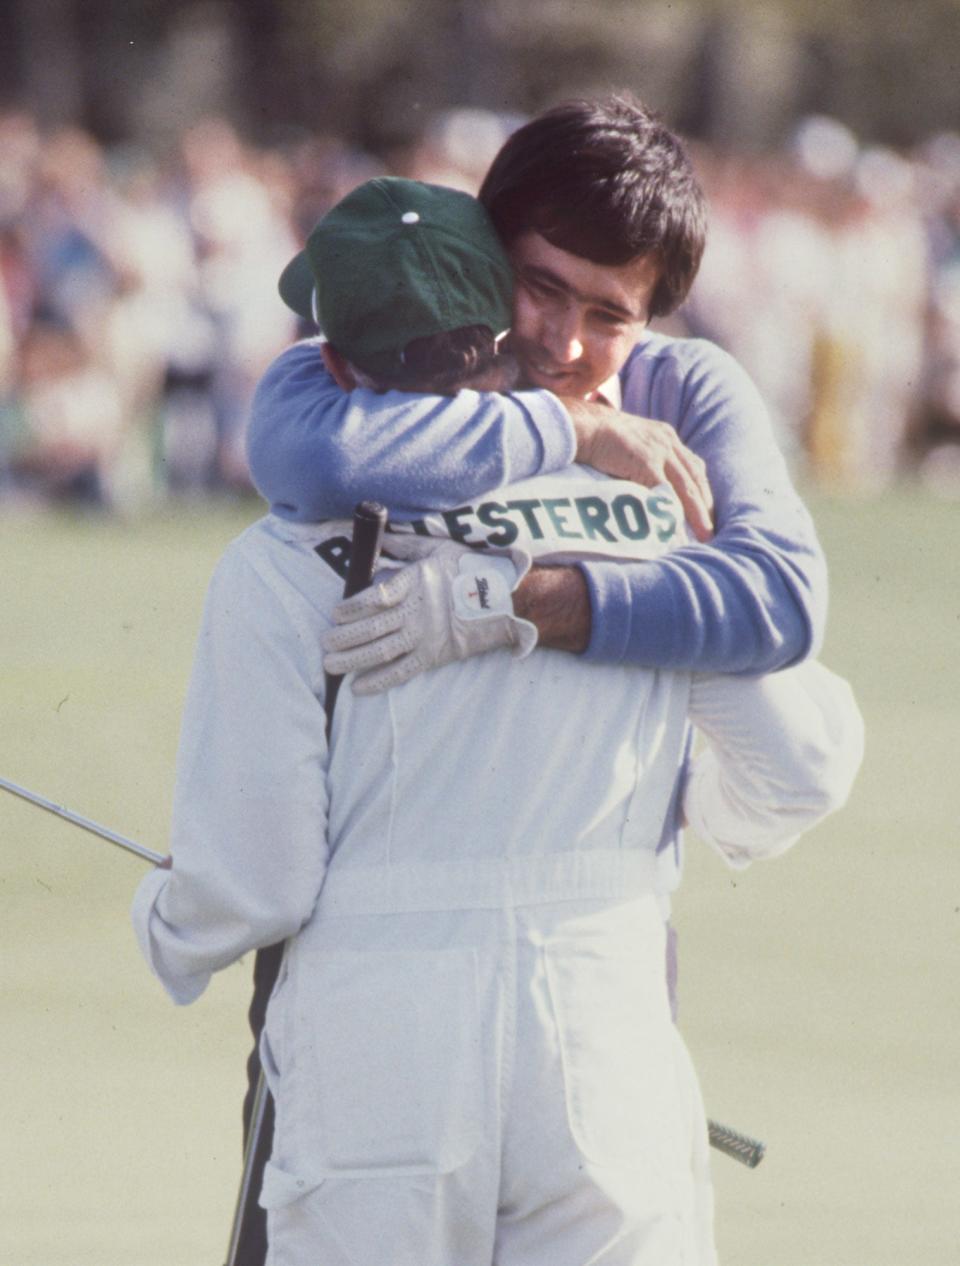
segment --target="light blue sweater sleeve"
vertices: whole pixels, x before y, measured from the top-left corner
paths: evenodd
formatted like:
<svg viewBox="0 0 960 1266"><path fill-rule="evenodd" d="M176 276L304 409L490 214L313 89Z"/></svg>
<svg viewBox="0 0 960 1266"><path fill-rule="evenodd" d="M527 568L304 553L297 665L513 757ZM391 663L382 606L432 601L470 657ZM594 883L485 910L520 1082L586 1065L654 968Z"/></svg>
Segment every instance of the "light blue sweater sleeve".
<svg viewBox="0 0 960 1266"><path fill-rule="evenodd" d="M592 633L586 659L701 671L755 673L775 670L814 653L821 642L827 606L826 567L810 517L793 488L760 399L749 378L731 358L708 342L649 335L635 350L622 372L625 411L672 423L685 443L705 460L715 499L717 532L710 545L691 545L653 563L581 563L591 600ZM371 496L386 504L395 519L411 519L430 509L448 509L509 482L560 469L573 460L576 443L569 417L556 398L542 390L499 395L462 392L451 398L392 392L341 392L325 369L314 340L284 351L267 372L255 395L248 435L248 453L253 480L276 514L303 521L349 515L357 501Z"/></svg>
<svg viewBox="0 0 960 1266"><path fill-rule="evenodd" d="M475 495L526 478L560 469L573 461L577 444L570 418L556 397L544 392L517 392L506 395L462 391L454 396L433 396L359 389L343 393L327 371L320 355L318 339L292 345L268 368L255 393L247 434L248 460L253 481L274 512L284 518L308 522L351 515L358 500L381 500L395 520L411 519L427 511L451 508Z"/></svg>
<svg viewBox="0 0 960 1266"><path fill-rule="evenodd" d="M684 442L704 459L715 500L716 533L709 545L690 545L656 561L631 566L597 563L583 566L592 606L592 634L586 657L603 662L631 662L660 667L731 673L758 673L776 670L816 653L822 641L827 609L827 569L811 518L791 482L758 392L745 372L730 356L709 342L651 335L635 350L622 373L624 411L671 422Z"/></svg>

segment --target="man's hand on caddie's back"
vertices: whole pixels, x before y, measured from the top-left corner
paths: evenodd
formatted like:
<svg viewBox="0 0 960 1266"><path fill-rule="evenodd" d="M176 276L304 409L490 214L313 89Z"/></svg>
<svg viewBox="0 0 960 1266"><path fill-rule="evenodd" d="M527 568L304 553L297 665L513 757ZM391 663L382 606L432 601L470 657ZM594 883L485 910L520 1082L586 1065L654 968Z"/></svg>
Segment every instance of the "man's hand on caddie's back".
<svg viewBox="0 0 960 1266"><path fill-rule="evenodd" d="M396 571L382 571L369 588L340 603L333 611L334 626L321 637L326 672L336 675L356 674L351 687L356 695L370 695L400 685L425 670L498 648L510 648L517 657L528 655L538 641L535 626L514 614L511 593L530 568L530 555L518 547L496 554L481 553L448 540L400 534L388 537L383 553L408 563Z"/></svg>
<svg viewBox="0 0 960 1266"><path fill-rule="evenodd" d="M703 460L683 444L674 428L667 423L622 413L605 405L564 398L563 403L570 415L578 441L577 461L617 478L630 480L649 488L665 482L673 488L681 503L688 523L697 540L705 543L713 534L713 498Z"/></svg>

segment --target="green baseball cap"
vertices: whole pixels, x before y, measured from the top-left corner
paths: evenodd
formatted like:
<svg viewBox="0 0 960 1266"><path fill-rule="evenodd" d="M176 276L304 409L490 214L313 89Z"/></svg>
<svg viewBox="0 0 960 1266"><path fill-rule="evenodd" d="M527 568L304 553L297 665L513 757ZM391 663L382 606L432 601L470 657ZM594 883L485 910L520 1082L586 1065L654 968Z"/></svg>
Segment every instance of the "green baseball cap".
<svg viewBox="0 0 960 1266"><path fill-rule="evenodd" d="M483 206L469 194L453 189L395 177L378 177L359 186L331 209L312 230L305 247L285 268L278 283L281 297L292 310L318 324L327 338L352 364L375 376L403 376L403 348L413 340L472 325L488 326L496 337L511 325L513 280L510 263Z"/></svg>

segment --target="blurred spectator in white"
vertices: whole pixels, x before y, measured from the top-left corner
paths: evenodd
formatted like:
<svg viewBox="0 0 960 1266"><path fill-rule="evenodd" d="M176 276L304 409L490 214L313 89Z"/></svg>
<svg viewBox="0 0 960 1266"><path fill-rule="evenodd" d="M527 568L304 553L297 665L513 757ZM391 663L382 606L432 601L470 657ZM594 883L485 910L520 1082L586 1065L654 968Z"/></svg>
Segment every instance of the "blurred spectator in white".
<svg viewBox="0 0 960 1266"><path fill-rule="evenodd" d="M791 460L825 482L860 491L880 490L902 469L909 437L920 413L924 347L924 309L929 267L913 169L893 151L877 148L862 150L854 134L838 121L816 115L800 123L785 154L750 157L704 153L697 156L710 202L710 229L704 263L685 313L691 331L719 341L747 367L767 402L781 445Z"/></svg>
<svg viewBox="0 0 960 1266"><path fill-rule="evenodd" d="M189 222L196 242L202 298L213 323L215 350L211 366L210 401L214 433L205 481L208 486L234 486L246 478L242 444L243 427L252 391L268 364L296 334L295 322L276 292L277 279L287 261L300 245L291 229L292 194L276 160L266 164L244 146L226 119L208 118L190 127L183 137L182 151L186 173Z"/></svg>
<svg viewBox="0 0 960 1266"><path fill-rule="evenodd" d="M465 107L437 112L430 118L421 138L404 163L404 174L411 178L460 189L471 194L476 194L493 159L509 136L524 120L521 116Z"/></svg>
<svg viewBox="0 0 960 1266"><path fill-rule="evenodd" d="M960 497L960 134L945 131L928 139L918 150L916 170L925 214L932 271L929 292L927 335L928 360L924 399L926 407L925 450L920 467L922 477L936 490L952 497Z"/></svg>
<svg viewBox="0 0 960 1266"><path fill-rule="evenodd" d="M848 254L857 261L856 284L864 368L864 398L853 431L847 481L866 491L878 491L890 485L903 466L910 431L916 427L924 369L924 328L929 272L927 244L917 199L915 176L909 163L891 150L872 146L860 155L854 173L854 200L861 213L851 224L846 243Z"/></svg>
<svg viewBox="0 0 960 1266"><path fill-rule="evenodd" d="M104 508L111 505L110 474L123 437L124 421L120 396L113 378L94 363L81 337L67 325L39 321L29 331L20 350L18 432L11 462L20 489L45 498Z"/></svg>
<svg viewBox="0 0 960 1266"><path fill-rule="evenodd" d="M901 468L911 424L915 420L923 371L923 329L927 260L923 230L910 166L890 150L860 150L854 142L842 155L850 164L841 166L839 145L836 149L837 167L824 178L814 165L811 174L819 179L815 194L827 240L830 283L825 293L821 332L814 363L814 405L810 425L809 449L814 472L819 478L843 488L865 492L877 492L889 484Z"/></svg>
<svg viewBox="0 0 960 1266"><path fill-rule="evenodd" d="M164 199L159 171L145 155L127 159L116 179L121 200L116 217L113 247L117 279L110 341L113 364L125 387L124 396L136 405L146 398L153 398L160 385L168 350L183 316L184 298L197 288L192 238L184 221Z"/></svg>
<svg viewBox="0 0 960 1266"><path fill-rule="evenodd" d="M794 462L802 456L812 403L813 354L825 291L829 284L829 249L821 226L809 209L804 175L783 159L749 159L737 156L698 155L698 170L702 171L710 203L710 224L704 260L686 311L691 330L724 346L751 372L767 404L781 447Z"/></svg>
<svg viewBox="0 0 960 1266"><path fill-rule="evenodd" d="M78 128L63 128L52 135L43 145L29 217L27 242L36 281L36 306L49 316L73 329L82 338L93 356L102 348L101 334L116 286L113 258L119 208L118 199L108 182L103 152L93 138Z"/></svg>
<svg viewBox="0 0 960 1266"><path fill-rule="evenodd" d="M938 431L954 430L956 440L960 442L960 249L954 258L942 264L934 279L931 309L931 358L929 392L929 403L933 412L932 422ZM956 210L960 229L960 192L957 193Z"/></svg>

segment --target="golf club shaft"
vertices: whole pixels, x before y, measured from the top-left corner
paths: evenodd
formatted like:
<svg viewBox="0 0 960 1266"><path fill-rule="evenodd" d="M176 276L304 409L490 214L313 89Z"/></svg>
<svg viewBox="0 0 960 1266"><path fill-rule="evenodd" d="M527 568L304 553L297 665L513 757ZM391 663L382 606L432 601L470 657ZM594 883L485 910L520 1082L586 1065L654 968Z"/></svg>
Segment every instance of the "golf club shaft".
<svg viewBox="0 0 960 1266"><path fill-rule="evenodd" d="M164 859L162 855L64 807L57 804L4 778L0 778L0 789L5 790L48 812L77 826L155 865L159 865Z"/></svg>
<svg viewBox="0 0 960 1266"><path fill-rule="evenodd" d="M244 1155L242 1175L230 1235L227 1257L227 1266L233 1266L240 1261L241 1247L245 1236L252 1234L250 1221L260 1191L253 1191L254 1182L262 1180L262 1168L256 1162L258 1152L263 1151L263 1134L270 1093L261 1068L257 1083Z"/></svg>

